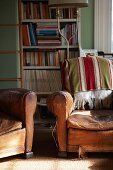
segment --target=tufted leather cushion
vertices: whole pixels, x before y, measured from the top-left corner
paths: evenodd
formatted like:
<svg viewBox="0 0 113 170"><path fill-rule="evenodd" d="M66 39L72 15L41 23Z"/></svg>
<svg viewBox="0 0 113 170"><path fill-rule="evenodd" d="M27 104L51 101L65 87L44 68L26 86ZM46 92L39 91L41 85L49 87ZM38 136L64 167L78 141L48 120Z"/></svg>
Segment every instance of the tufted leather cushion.
<svg viewBox="0 0 113 170"><path fill-rule="evenodd" d="M83 92L79 92L74 95L74 111L75 109L80 110L78 109L82 110L95 109L112 109L113 107L113 95L112 90L96 90L94 91L89 91Z"/></svg>
<svg viewBox="0 0 113 170"><path fill-rule="evenodd" d="M12 118L12 117L7 115L7 114L0 113L0 135L2 135L9 132L15 130L23 128L22 127L22 122L18 121L17 120Z"/></svg>
<svg viewBox="0 0 113 170"><path fill-rule="evenodd" d="M76 110L77 111L72 112L71 116L68 118L67 123L67 127L70 128L70 127L73 128L81 129L94 130L109 130L113 129L113 111L111 110L91 110L87 111L85 110L81 111L80 109L80 111Z"/></svg>

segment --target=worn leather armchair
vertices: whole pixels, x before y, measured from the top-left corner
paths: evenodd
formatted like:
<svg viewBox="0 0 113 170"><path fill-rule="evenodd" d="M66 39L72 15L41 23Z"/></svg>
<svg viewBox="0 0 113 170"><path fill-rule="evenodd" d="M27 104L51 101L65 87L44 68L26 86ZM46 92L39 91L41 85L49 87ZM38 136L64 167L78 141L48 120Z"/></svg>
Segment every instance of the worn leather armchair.
<svg viewBox="0 0 113 170"><path fill-rule="evenodd" d="M32 148L33 139L34 125L34 115L36 107L37 99L36 94L33 92L32 91L20 88L16 88L18 89L1 89L0 92L0 158L18 154L22 154L27 158L33 155Z"/></svg>
<svg viewBox="0 0 113 170"><path fill-rule="evenodd" d="M104 58L96 57L80 57L75 59L65 60L62 66L62 78L63 90L52 94L48 97L47 101L48 109L53 112L56 117L56 138L58 145L58 152L60 156L67 156L67 152L77 152L80 157L84 156L84 152L113 152L113 90L113 73L112 62Z"/></svg>

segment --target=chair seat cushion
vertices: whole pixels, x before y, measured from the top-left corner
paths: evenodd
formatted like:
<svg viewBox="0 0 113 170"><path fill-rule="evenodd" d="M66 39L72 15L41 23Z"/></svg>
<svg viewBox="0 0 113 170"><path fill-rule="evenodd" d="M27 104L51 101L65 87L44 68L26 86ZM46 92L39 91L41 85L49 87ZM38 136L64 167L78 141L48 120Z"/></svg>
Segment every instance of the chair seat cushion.
<svg viewBox="0 0 113 170"><path fill-rule="evenodd" d="M73 112L72 113L68 119L67 122L67 127L70 128L84 129L91 130L112 130L113 128L113 111L111 110L77 110Z"/></svg>
<svg viewBox="0 0 113 170"><path fill-rule="evenodd" d="M17 120L10 116L6 114L0 113L0 135L2 135L14 130L21 129L22 127L22 122Z"/></svg>

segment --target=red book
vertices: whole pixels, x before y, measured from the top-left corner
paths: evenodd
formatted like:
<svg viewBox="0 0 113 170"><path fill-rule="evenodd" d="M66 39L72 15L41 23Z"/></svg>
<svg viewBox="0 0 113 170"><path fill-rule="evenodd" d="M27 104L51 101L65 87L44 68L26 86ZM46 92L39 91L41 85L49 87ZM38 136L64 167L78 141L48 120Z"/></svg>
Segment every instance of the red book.
<svg viewBox="0 0 113 170"><path fill-rule="evenodd" d="M27 24L23 24L22 26L22 30L23 44L25 46L30 46L31 45L29 33L28 25Z"/></svg>

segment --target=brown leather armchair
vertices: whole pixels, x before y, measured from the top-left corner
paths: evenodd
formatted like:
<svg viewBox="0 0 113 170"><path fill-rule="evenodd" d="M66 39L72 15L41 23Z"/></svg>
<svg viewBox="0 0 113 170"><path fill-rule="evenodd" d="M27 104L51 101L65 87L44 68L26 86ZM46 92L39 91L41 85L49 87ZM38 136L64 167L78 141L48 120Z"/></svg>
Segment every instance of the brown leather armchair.
<svg viewBox="0 0 113 170"><path fill-rule="evenodd" d="M55 114L56 118L56 138L58 145L59 156L67 156L67 152L77 152L80 157L84 156L84 152L113 152L113 91L112 93L113 87L113 73L112 62L104 58L96 57L80 57L75 59L65 60L62 66L62 77L63 91L56 92L50 95L47 100L48 109Z"/></svg>
<svg viewBox="0 0 113 170"><path fill-rule="evenodd" d="M33 92L32 91L20 88L16 88L18 89L0 89L0 158L18 154L24 154L26 158L30 157L33 155L32 148L33 137L34 127L34 115L36 107L37 99L36 94Z"/></svg>

